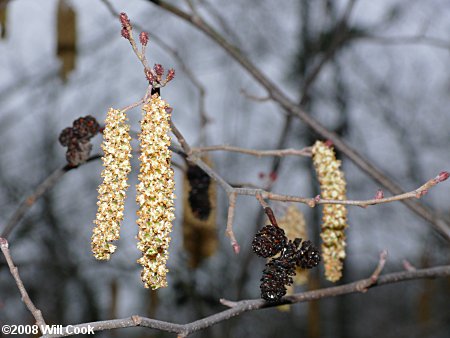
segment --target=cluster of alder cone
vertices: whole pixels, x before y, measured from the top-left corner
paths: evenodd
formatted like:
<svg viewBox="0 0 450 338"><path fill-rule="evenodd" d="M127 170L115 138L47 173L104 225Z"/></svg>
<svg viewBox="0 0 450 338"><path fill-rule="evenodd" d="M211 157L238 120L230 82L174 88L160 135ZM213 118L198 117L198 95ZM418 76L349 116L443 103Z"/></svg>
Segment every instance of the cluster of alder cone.
<svg viewBox="0 0 450 338"><path fill-rule="evenodd" d="M286 293L286 286L293 283L292 277L295 276L297 267L304 269L311 269L317 266L321 260L319 250L308 240L302 242L302 239L296 238L292 241L287 238L283 229L278 226L276 222L272 221L272 224L264 226L255 236L252 243L252 250L259 256L265 258L274 257L266 263L261 280L261 298L270 302L275 302L280 300ZM272 210L268 206L265 210L271 220L274 219Z"/></svg>
<svg viewBox="0 0 450 338"><path fill-rule="evenodd" d="M86 117L81 117L74 121L72 127L67 127L60 133L59 140L62 146L66 146L68 148L66 154L66 160L70 166L76 166L86 161L88 158L92 149L92 145L89 140L94 137L100 130L100 126L94 117L87 115Z"/></svg>

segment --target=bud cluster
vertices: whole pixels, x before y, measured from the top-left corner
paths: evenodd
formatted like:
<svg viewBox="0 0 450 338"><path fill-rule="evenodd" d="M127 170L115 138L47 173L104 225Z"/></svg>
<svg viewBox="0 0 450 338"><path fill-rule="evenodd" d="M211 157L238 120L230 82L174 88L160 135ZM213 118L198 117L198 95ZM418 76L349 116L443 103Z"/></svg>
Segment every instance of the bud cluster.
<svg viewBox="0 0 450 338"><path fill-rule="evenodd" d="M121 14L120 12L119 19L120 21L122 26L121 33L122 37L123 37L128 40L130 40L131 36L132 27L129 19L126 13L122 12Z"/></svg>
<svg viewBox="0 0 450 338"><path fill-rule="evenodd" d="M160 64L155 64L153 68L154 69L145 69L145 71L146 77L150 84L155 88L163 87L169 83L175 76L175 70L172 68L168 70L165 79L163 77L165 71L164 67Z"/></svg>

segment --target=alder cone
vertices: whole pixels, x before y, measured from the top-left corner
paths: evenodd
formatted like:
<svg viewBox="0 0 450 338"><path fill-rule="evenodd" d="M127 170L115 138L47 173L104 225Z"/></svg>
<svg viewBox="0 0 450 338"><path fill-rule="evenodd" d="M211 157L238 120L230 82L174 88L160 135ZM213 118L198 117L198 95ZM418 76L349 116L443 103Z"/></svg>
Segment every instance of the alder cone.
<svg viewBox="0 0 450 338"><path fill-rule="evenodd" d="M287 240L284 230L282 228L271 225L266 225L260 230L258 232L255 236L252 243L252 248L255 253L259 256L265 258L271 257L277 254L285 247Z"/></svg>

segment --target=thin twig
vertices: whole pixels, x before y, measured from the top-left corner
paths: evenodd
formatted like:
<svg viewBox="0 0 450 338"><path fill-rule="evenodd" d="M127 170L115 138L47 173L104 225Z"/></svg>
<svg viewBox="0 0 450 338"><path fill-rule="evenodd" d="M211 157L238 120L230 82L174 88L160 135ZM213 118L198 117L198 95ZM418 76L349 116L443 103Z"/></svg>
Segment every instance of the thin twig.
<svg viewBox="0 0 450 338"><path fill-rule="evenodd" d="M368 289L379 286L413 280L429 278L446 277L450 277L450 265L429 268L391 273L379 276L374 284L372 277L342 285L299 293L284 297L277 303L268 303L260 299L254 299L237 301L221 300L221 303L232 307L220 312L186 324L180 324L161 321L138 316L133 316L134 320L130 317L121 319L117 319L98 322L85 323L71 326L73 332L74 328L90 326L95 331L100 331L118 328L133 327L138 326L156 329L162 331L177 333L183 338L191 334L225 321L246 312L273 307L284 304L292 304L306 302L319 299L323 299L347 294L360 293L360 287L361 283L366 283ZM73 335L68 333L67 327L62 328L63 334L58 335L46 336L55 338Z"/></svg>
<svg viewBox="0 0 450 338"><path fill-rule="evenodd" d="M226 231L227 236L230 238L231 245L235 253L238 254L240 250L240 247L235 237L233 230L233 226L235 210L236 200L236 193L233 192L228 195L229 203L227 222Z"/></svg>
<svg viewBox="0 0 450 338"><path fill-rule="evenodd" d="M220 46L245 69L246 69L253 78L266 89L270 97L289 113L297 117L325 139L332 141L336 148L346 155L355 164L367 174L392 193L397 195L405 192L399 186L372 163L365 158L349 145L338 135L330 131L289 98L247 58L234 46L206 22L199 17L194 17L165 1L161 0L147 0L186 21L196 27L207 35ZM403 202L413 211L421 217L430 222L435 229L444 237L450 241L450 227L447 221L437 214L436 211L417 202L406 198Z"/></svg>
<svg viewBox="0 0 450 338"><path fill-rule="evenodd" d="M41 327L45 326L46 324L41 312L33 303L30 298L19 275L18 268L14 264L9 250L9 246L6 238L0 237L0 248L6 260L11 273L15 281L21 295L22 300L35 319L38 326Z"/></svg>
<svg viewBox="0 0 450 338"><path fill-rule="evenodd" d="M383 250L380 254L380 256L378 264L376 268L370 277L366 279L361 281L357 286L357 290L360 292L365 292L369 289L368 288L375 284L378 280L381 273L385 265L387 258L387 250Z"/></svg>
<svg viewBox="0 0 450 338"><path fill-rule="evenodd" d="M288 148L290 149L268 150L259 150L247 149L233 146L225 145L214 145L216 146L198 147L192 148L192 153L198 153L214 151L225 151L242 153L256 156L260 157L265 156L276 156L280 157L287 156L301 156L310 157L312 156L311 147L306 147L302 149L296 149Z"/></svg>
<svg viewBox="0 0 450 338"><path fill-rule="evenodd" d="M261 205L264 209L268 207L269 206L262 197L261 194L256 194L255 196L258 201L259 201Z"/></svg>
<svg viewBox="0 0 450 338"><path fill-rule="evenodd" d="M186 141L184 137L175 125L171 119L170 121L170 125L172 133L175 135L179 142L186 155L190 156L192 153L191 147L190 146Z"/></svg>
<svg viewBox="0 0 450 338"><path fill-rule="evenodd" d="M242 88L240 91L243 96L251 100L258 102L266 102L271 100L271 97L269 96L257 96L248 92L246 89Z"/></svg>
<svg viewBox="0 0 450 338"><path fill-rule="evenodd" d="M336 29L334 31L333 38L329 47L325 52L319 63L315 67L308 75L305 80L302 90L302 96L300 102L301 105L303 105L308 95L309 90L314 82L317 78L321 71L327 63L336 53L339 48L343 45L346 40L348 36L348 21L355 4L357 0L349 0L346 8L342 17L336 25Z"/></svg>
<svg viewBox="0 0 450 338"><path fill-rule="evenodd" d="M372 34L364 34L360 36L355 37L365 42L374 43L386 44L387 45L412 44L416 45L419 44L426 45L442 49L450 50L450 42L442 39L421 35L411 36L379 36Z"/></svg>

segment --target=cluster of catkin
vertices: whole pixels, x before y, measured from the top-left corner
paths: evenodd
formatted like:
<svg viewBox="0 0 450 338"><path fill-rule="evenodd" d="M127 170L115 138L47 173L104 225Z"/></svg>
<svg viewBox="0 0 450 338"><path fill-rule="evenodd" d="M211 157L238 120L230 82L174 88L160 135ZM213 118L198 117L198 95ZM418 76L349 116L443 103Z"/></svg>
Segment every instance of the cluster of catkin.
<svg viewBox="0 0 450 338"><path fill-rule="evenodd" d="M167 286L166 276L167 272L166 264L168 257L168 248L174 213L173 201L175 197L173 193L174 189L173 171L170 166L171 161L170 140L168 134L170 130L170 115L166 109L170 107L156 93L143 108L143 117L141 121L141 131L139 138L141 148L139 183L137 187L138 218L137 223L139 227L137 248L142 252L142 256L138 261L143 267L141 277L145 287L154 289ZM92 237L92 251L96 259L108 260L117 247L110 242L119 240L120 223L123 219L124 203L128 186L127 177L131 169L130 163L131 151L129 131L129 126L124 112L110 108L105 123L102 147L104 154L102 158L104 167L102 173L103 181L98 190L98 210Z"/></svg>
<svg viewBox="0 0 450 338"><path fill-rule="evenodd" d="M322 242L322 256L324 263L325 271L325 275L328 280L334 282L340 279L342 275L343 262L346 255L345 250L346 244L344 231L347 227L347 210L345 205L337 204L325 204L323 208L322 229L321 234ZM320 185L321 194L321 198L325 199L346 200L346 183L343 172L340 170L341 162L336 159L333 148L324 142L317 141L312 148L313 162Z"/></svg>

